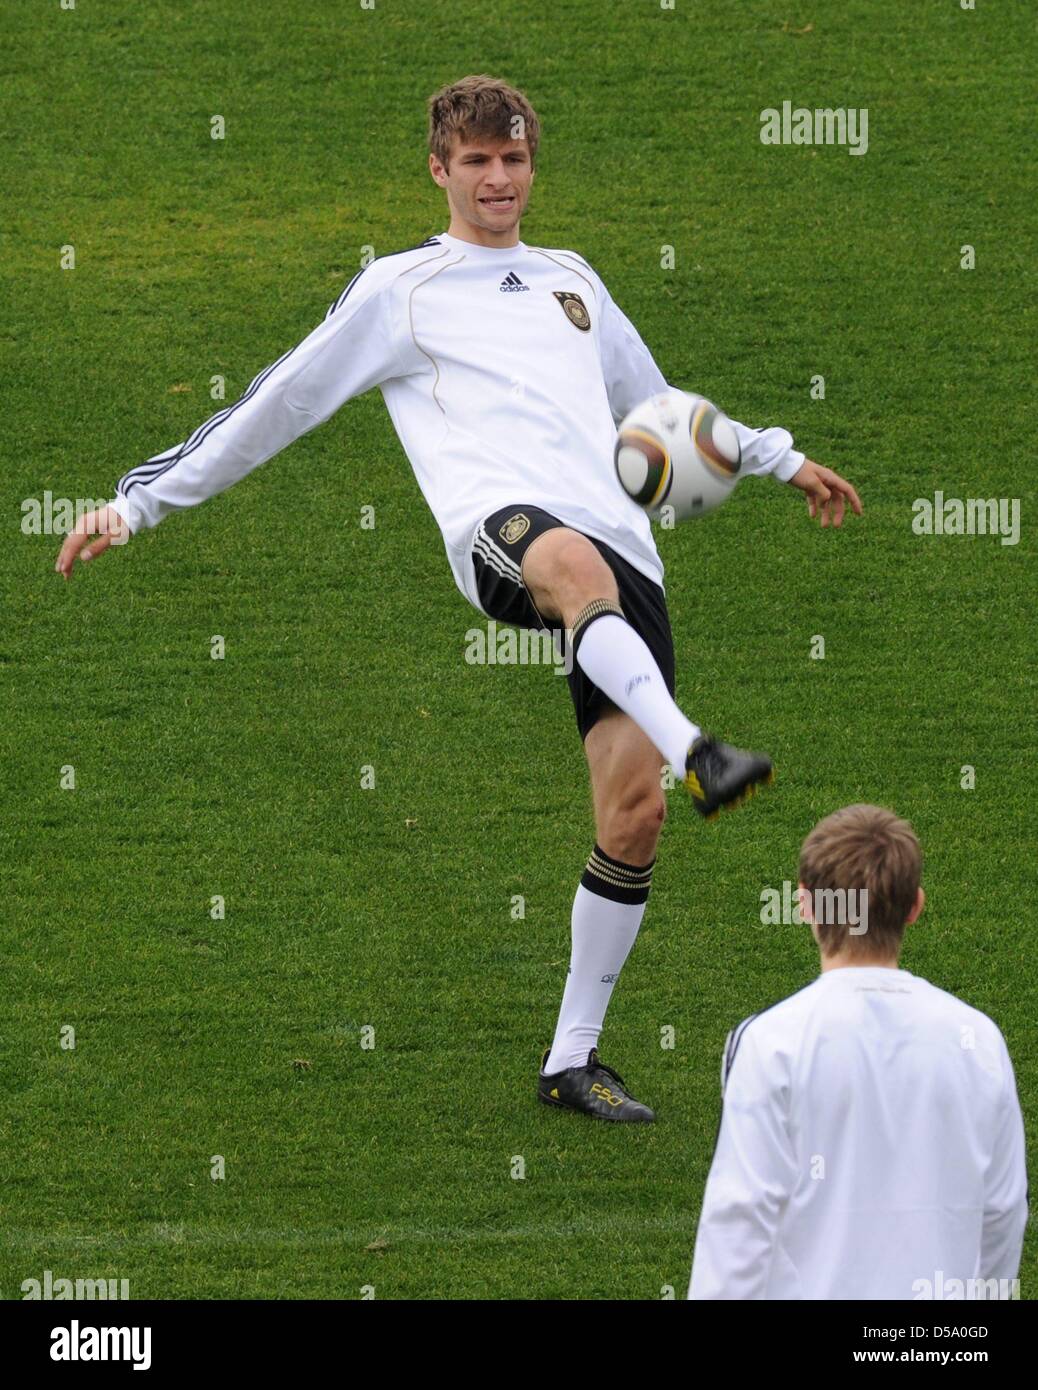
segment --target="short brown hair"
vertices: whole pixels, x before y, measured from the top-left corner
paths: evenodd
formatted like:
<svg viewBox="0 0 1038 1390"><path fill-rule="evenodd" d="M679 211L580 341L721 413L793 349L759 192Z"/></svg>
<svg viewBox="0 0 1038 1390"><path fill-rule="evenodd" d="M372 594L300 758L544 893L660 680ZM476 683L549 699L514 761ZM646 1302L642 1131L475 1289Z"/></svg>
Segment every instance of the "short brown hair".
<svg viewBox="0 0 1038 1390"><path fill-rule="evenodd" d="M533 165L539 140L540 124L535 111L522 93L501 80L481 74L468 76L441 89L429 98L429 149L447 167L455 134L467 142L483 139L525 138Z"/></svg>
<svg viewBox="0 0 1038 1390"><path fill-rule="evenodd" d="M828 957L842 950L861 959L885 959L899 951L907 919L914 905L921 878L922 853L912 825L884 808L858 803L835 812L818 823L803 842L799 862L799 878L817 907L820 894L837 892L866 891L866 929L855 934L845 917L843 922L832 921L833 914L813 912L822 952ZM832 903L840 898L824 897L820 901Z"/></svg>

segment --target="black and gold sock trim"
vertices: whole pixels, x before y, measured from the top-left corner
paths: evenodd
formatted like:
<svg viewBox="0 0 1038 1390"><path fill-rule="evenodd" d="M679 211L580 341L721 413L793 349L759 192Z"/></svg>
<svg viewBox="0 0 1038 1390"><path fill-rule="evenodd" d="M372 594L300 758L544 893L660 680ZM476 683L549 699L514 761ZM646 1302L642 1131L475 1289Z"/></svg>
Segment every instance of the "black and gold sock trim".
<svg viewBox="0 0 1038 1390"><path fill-rule="evenodd" d="M578 614L574 620L570 635L571 646L574 656L581 639L589 624L597 618L610 614L618 616L626 621L626 617L621 606L616 602L604 599L595 599L588 603Z"/></svg>
<svg viewBox="0 0 1038 1390"><path fill-rule="evenodd" d="M606 854L596 843L581 879L581 884L590 891L614 901L627 904L638 904L646 902L649 895L655 858L646 866L632 866L617 860Z"/></svg>

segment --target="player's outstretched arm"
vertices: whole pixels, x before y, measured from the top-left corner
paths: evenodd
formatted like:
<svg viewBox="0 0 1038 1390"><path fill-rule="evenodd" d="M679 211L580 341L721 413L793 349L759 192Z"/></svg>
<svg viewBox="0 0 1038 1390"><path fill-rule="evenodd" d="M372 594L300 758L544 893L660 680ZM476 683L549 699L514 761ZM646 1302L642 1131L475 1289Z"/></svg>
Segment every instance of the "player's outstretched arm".
<svg viewBox="0 0 1038 1390"><path fill-rule="evenodd" d="M257 375L240 399L199 426L187 441L134 467L120 479L110 505L85 516L62 546L55 568L68 580L77 556L84 562L146 528L156 526L168 513L194 506L230 487L302 435L320 425L345 402L393 376L404 374L387 294L385 274L376 262L357 275L320 324L297 346Z"/></svg>
<svg viewBox="0 0 1038 1390"><path fill-rule="evenodd" d="M819 515L822 528L831 524L838 529L842 525L847 502L856 515L861 515L863 510L861 502L854 487L834 471L805 458L804 463L789 480L790 484L805 491L809 515L813 519Z"/></svg>

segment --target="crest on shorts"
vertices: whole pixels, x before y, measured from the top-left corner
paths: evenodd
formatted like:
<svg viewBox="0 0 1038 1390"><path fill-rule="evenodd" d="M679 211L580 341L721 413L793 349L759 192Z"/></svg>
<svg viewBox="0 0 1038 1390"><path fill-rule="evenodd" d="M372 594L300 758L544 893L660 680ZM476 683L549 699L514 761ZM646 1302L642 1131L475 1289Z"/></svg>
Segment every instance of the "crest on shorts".
<svg viewBox="0 0 1038 1390"><path fill-rule="evenodd" d="M580 296L574 292L564 292L554 291L554 296L560 304L570 322L581 331L589 331L591 323L589 312Z"/></svg>
<svg viewBox="0 0 1038 1390"><path fill-rule="evenodd" d="M499 534L506 543L513 544L521 538L528 530L530 526L529 518L524 513L518 513L509 519L499 530Z"/></svg>

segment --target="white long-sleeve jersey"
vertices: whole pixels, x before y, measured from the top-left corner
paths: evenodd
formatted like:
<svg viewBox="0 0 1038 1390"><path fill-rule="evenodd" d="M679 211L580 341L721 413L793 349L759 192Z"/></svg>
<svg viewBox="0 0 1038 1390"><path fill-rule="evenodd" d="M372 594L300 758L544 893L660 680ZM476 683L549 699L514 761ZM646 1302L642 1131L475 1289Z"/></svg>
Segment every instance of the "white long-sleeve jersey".
<svg viewBox="0 0 1038 1390"><path fill-rule="evenodd" d="M644 574L661 583L663 571L646 514L621 490L612 468L616 425L635 404L667 386L649 351L589 264L573 252L532 247L484 248L442 233L409 250L377 259L356 275L312 334L257 376L240 400L203 423L188 440L130 470L119 482L112 504L133 533L224 490L331 415L348 400L378 385L425 499L440 528L456 583L478 609L470 546L478 523L496 508L515 503L541 506L574 527L608 544ZM746 472L768 472L787 482L805 460L783 428L754 431L736 423ZM590 322L585 328L579 311L567 313L565 296L579 296Z"/></svg>
<svg viewBox="0 0 1038 1390"><path fill-rule="evenodd" d="M689 1299L894 1299L1007 1297L1019 1265L1027 1205L1023 1126L1010 1059L999 1028L986 1015L905 970L850 966L829 971L803 990L741 1024L728 1037L722 1067L723 1111L695 1245ZM966 1281L1010 1280L999 1289Z"/></svg>

